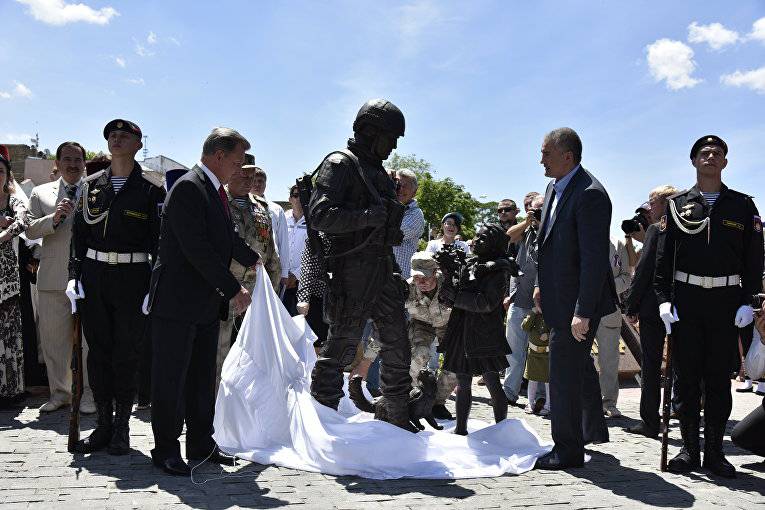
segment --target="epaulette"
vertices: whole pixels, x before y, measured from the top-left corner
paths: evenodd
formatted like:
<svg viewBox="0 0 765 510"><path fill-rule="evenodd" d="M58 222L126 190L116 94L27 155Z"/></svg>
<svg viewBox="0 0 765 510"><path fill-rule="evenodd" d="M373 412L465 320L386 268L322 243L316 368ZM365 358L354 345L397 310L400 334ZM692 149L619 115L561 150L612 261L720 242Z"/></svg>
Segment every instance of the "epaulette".
<svg viewBox="0 0 765 510"><path fill-rule="evenodd" d="M157 172L144 169L142 169L142 175L143 179L147 181L153 185L157 187L163 187L164 183L164 177Z"/></svg>
<svg viewBox="0 0 765 510"><path fill-rule="evenodd" d="M90 175L86 177L85 177L83 182L90 182L95 180L102 176L106 171L106 169L103 169Z"/></svg>
<svg viewBox="0 0 765 510"><path fill-rule="evenodd" d="M690 189L686 189L678 192L668 197L668 199L670 199L674 200L674 199L686 194L690 191Z"/></svg>
<svg viewBox="0 0 765 510"><path fill-rule="evenodd" d="M752 195L728 188L727 191L728 192L741 197L741 198L753 200L754 198Z"/></svg>

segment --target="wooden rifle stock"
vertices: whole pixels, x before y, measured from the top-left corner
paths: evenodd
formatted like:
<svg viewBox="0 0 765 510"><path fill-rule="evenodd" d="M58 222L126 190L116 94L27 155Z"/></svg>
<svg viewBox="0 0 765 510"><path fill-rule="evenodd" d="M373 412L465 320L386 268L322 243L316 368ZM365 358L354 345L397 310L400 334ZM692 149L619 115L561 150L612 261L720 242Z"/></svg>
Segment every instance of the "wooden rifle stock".
<svg viewBox="0 0 765 510"><path fill-rule="evenodd" d="M663 375L662 416L662 427L661 448L660 469L663 473L667 471L668 441L669 426L671 411L672 387L672 335L667 333L666 340L666 361Z"/></svg>
<svg viewBox="0 0 765 510"><path fill-rule="evenodd" d="M71 454L75 452L74 448L80 437L80 412L79 408L83 390L83 370L82 347L82 340L81 319L79 313L75 313L73 317L73 343L71 369L72 369L72 397L71 410L68 439L68 450Z"/></svg>

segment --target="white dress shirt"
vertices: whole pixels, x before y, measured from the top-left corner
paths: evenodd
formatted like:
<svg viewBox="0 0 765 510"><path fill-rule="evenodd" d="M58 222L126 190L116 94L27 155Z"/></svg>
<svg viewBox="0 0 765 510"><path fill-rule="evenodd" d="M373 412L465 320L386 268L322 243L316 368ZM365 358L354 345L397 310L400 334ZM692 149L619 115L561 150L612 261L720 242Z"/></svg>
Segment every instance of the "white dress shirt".
<svg viewBox="0 0 765 510"><path fill-rule="evenodd" d="M288 229L290 258L289 263L289 272L293 274L299 281L301 277L300 264L301 266L301 257L307 235L307 229L304 215L296 221L291 210L286 213L286 221Z"/></svg>

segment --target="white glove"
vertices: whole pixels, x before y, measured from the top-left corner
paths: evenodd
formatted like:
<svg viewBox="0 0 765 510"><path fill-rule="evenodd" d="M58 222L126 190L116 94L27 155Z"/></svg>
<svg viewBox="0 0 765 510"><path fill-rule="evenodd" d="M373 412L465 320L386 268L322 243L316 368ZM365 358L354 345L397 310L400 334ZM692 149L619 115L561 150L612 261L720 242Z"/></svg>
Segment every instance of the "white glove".
<svg viewBox="0 0 765 510"><path fill-rule="evenodd" d="M149 294L147 293L143 301L141 309L143 314L145 315L149 315L148 300L149 302Z"/></svg>
<svg viewBox="0 0 765 510"><path fill-rule="evenodd" d="M82 285L79 281L73 279L68 281L65 293L69 300L71 304L72 314L75 314L77 310L76 303L76 299L81 299L85 297Z"/></svg>
<svg viewBox="0 0 765 510"><path fill-rule="evenodd" d="M734 321L735 326L739 328L743 328L747 326L753 322L754 312L752 306L748 305L741 305L737 311Z"/></svg>
<svg viewBox="0 0 765 510"><path fill-rule="evenodd" d="M669 334L671 333L671 324L675 322L679 321L676 308L672 306L671 302L664 302L659 305L659 315L665 326L666 333Z"/></svg>

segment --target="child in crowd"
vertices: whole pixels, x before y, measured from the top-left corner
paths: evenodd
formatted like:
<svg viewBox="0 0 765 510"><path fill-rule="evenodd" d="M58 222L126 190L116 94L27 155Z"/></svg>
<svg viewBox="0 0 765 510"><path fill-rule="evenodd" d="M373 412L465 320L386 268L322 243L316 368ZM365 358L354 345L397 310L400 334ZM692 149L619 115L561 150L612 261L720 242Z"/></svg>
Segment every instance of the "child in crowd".
<svg viewBox="0 0 765 510"><path fill-rule="evenodd" d="M550 328L545 324L541 313L535 309L522 321L521 328L528 333L529 342L526 366L524 377L529 381L527 391L528 401L524 411L528 414L537 414L541 416L548 416L550 409L549 374L549 340ZM545 397L537 397L540 383L544 385Z"/></svg>

